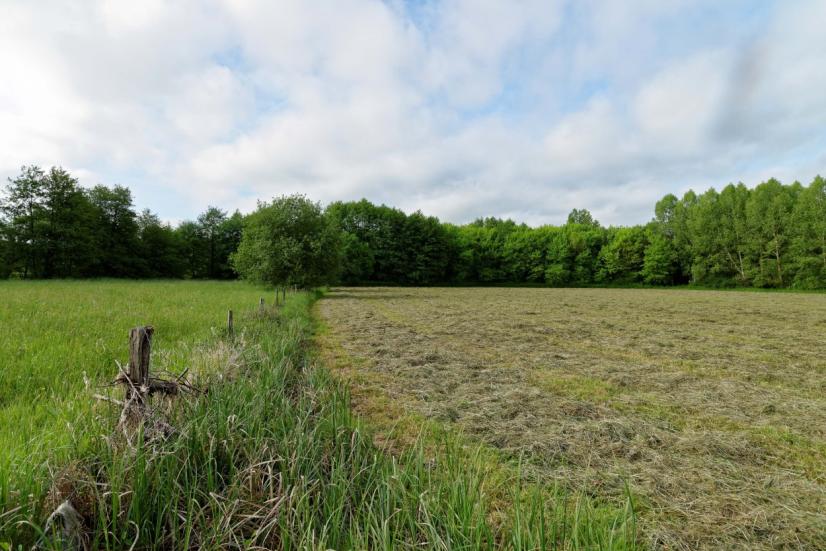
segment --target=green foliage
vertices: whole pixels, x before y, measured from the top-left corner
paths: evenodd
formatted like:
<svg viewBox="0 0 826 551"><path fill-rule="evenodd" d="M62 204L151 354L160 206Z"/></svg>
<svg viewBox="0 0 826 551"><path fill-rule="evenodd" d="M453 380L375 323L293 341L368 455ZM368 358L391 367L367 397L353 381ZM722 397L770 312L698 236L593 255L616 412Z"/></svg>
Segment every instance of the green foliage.
<svg viewBox="0 0 826 551"><path fill-rule="evenodd" d="M26 166L21 168L21 173L15 180L10 180L6 190L6 197L0 207L5 219L5 231L7 238L7 261L11 271L20 270L22 277L37 277L41 273L43 209L45 173L37 166Z"/></svg>
<svg viewBox="0 0 826 551"><path fill-rule="evenodd" d="M141 259L135 254L139 249L137 216L133 208L132 195L128 188L121 186L110 188L100 185L91 189L89 193L90 200L97 210L97 223L99 230L96 235L97 239L97 249L95 275L121 277L129 277L140 273Z"/></svg>
<svg viewBox="0 0 826 551"><path fill-rule="evenodd" d="M214 207L210 207L194 221L186 221L180 224L176 231L181 245L185 266L184 272L187 277L199 279L227 279L235 277L235 273L230 260L230 255L236 251L241 239L243 224L243 217L237 210L229 217L226 212Z"/></svg>
<svg viewBox="0 0 826 551"><path fill-rule="evenodd" d="M43 225L42 230L43 244L43 276L47 278L61 276L78 277L89 271L95 260L95 250L92 229L96 221L94 208L78 185L77 181L61 168L52 168L44 177Z"/></svg>
<svg viewBox="0 0 826 551"><path fill-rule="evenodd" d="M692 283L710 286L733 286L819 288L826 287L826 257L823 253L826 233L826 205L823 180L819 175L807 188L796 182L786 187L773 178L751 190L742 184L725 186L721 192L710 189L698 197L689 191L681 202L670 194L657 203L654 227L670 246L677 266L674 277L657 277L654 272L667 273L671 259L664 243L649 247L652 270L646 278L647 282L682 282L685 275L690 273ZM653 269L658 264L662 269Z"/></svg>
<svg viewBox="0 0 826 551"><path fill-rule="evenodd" d="M620 228L609 230L607 243L601 248L599 255L600 268L597 274L597 281L632 283L640 282L643 278L643 268L648 240L644 228L637 226L625 228Z"/></svg>
<svg viewBox="0 0 826 551"><path fill-rule="evenodd" d="M523 226L507 235L504 246L505 265L509 267L507 277L509 281L523 281L533 283L544 283L549 248L555 229L547 226L534 229Z"/></svg>
<svg viewBox="0 0 826 551"><path fill-rule="evenodd" d="M598 266L598 257L606 239L606 231L598 225L584 224L573 222L563 226L552 241L548 256L550 273L546 269L546 279L550 276L556 281L551 285L586 285L594 282Z"/></svg>
<svg viewBox="0 0 826 551"><path fill-rule="evenodd" d="M689 190L681 199L670 193L656 203L654 219L647 225L605 229L584 209L573 209L564 225L533 227L488 216L464 225L451 225L417 211L409 215L397 209L363 200L331 203L322 214L318 204L301 216L294 197L261 204L250 220L211 206L194 221L184 221L174 229L147 211L136 215L128 188L98 186L86 191L64 169L27 166L8 185L0 204L0 278L125 277L229 279L241 268L250 279L308 284L318 281L331 282L338 271L337 282L423 285L528 283L555 286L622 284L737 286L814 289L826 287L826 191L823 178L818 176L807 188L798 183L786 186L773 179L749 190L743 183L697 194ZM323 244L313 238L297 237L307 231L317 232ZM296 212L277 216L266 208ZM244 250L235 254L245 236Z"/></svg>
<svg viewBox="0 0 826 551"><path fill-rule="evenodd" d="M229 257L237 248L240 242L243 224L243 218L238 210L229 218L227 213L215 207L210 207L197 218L198 236L203 242L206 250L205 267L205 277L212 279L220 279L232 277L233 271L229 262Z"/></svg>
<svg viewBox="0 0 826 551"><path fill-rule="evenodd" d="M381 282L401 281L404 276L403 261L405 254L401 246L401 238L404 226L405 216L401 211L384 206L376 206L364 199L357 202L334 202L327 207L326 214L341 230L343 247L342 254L344 261L342 267L341 278L344 282L357 283L370 281Z"/></svg>
<svg viewBox="0 0 826 551"><path fill-rule="evenodd" d="M334 281L340 268L340 231L331 218L324 215L319 205L300 195L278 197L270 203L260 202L257 210L246 218L239 248L231 257L236 271L245 279L277 285L297 285L303 288L313 287Z"/></svg>
<svg viewBox="0 0 826 551"><path fill-rule="evenodd" d="M697 195L692 191L688 191L681 200L672 194L668 194L655 205L654 233L661 235L671 246L675 255L676 269L673 282L677 284L689 282L691 277L692 257L692 247L691 236L688 230L689 214L697 201Z"/></svg>
<svg viewBox="0 0 826 551"><path fill-rule="evenodd" d="M506 282L509 278L509 267L507 263L506 244L510 235L519 228L513 221L488 218L478 220L468 225L456 228L456 246L459 252L456 261L456 267L454 271L459 282L468 283L489 283Z"/></svg>
<svg viewBox="0 0 826 551"><path fill-rule="evenodd" d="M678 274L679 257L673 241L659 233L655 233L649 240L648 246L645 250L643 265L640 274L644 283L651 285L670 285L674 283Z"/></svg>
<svg viewBox="0 0 826 551"><path fill-rule="evenodd" d="M598 227L600 223L594 219L590 212L586 209L573 209L569 214L566 223L570 225L575 224Z"/></svg>
<svg viewBox="0 0 826 551"><path fill-rule="evenodd" d="M137 222L139 230L138 238L140 243L141 259L143 263L142 271L145 276L151 278L180 278L184 276L186 267L184 260L182 259L183 245L179 235L169 224L163 224L158 217L148 210L144 210L138 217Z"/></svg>
<svg viewBox="0 0 826 551"><path fill-rule="evenodd" d="M793 211L792 219L794 224L791 232L792 238L790 246L794 271L793 286L800 288L818 288L826 285L826 181L818 175L808 188L802 190Z"/></svg>
<svg viewBox="0 0 826 551"><path fill-rule="evenodd" d="M7 185L5 196L0 202L0 277L44 278L91 277L174 278L185 277L223 279L235 276L228 259L240 241L243 219L238 211L231 216L212 206L194 222L185 222L175 230L148 210L136 215L130 190L121 186L110 188L100 185L88 190L81 188L76 180L65 170L55 167L46 172L35 165L21 168L21 174Z"/></svg>
<svg viewBox="0 0 826 551"><path fill-rule="evenodd" d="M800 190L800 185L784 186L774 178L761 184L751 191L746 206L746 217L748 228L748 251L751 261L750 279L755 287L785 287L784 277L788 259L792 228L792 214L796 198Z"/></svg>
<svg viewBox="0 0 826 551"><path fill-rule="evenodd" d="M408 216L401 211L383 205L377 206L364 199L357 202L335 202L327 207L326 214L342 231L342 263L341 280L346 283L377 282L390 282L410 284L428 284L447 280L453 252L453 242L450 228L435 218L416 212Z"/></svg>
<svg viewBox="0 0 826 551"><path fill-rule="evenodd" d="M6 226L0 218L0 279L8 278L11 272L10 255L10 244L8 239Z"/></svg>
<svg viewBox="0 0 826 551"><path fill-rule="evenodd" d="M417 211L406 218L404 223L401 244L404 253L404 282L412 284L428 284L444 280L447 273L451 250L448 240L448 233L436 217L427 217Z"/></svg>

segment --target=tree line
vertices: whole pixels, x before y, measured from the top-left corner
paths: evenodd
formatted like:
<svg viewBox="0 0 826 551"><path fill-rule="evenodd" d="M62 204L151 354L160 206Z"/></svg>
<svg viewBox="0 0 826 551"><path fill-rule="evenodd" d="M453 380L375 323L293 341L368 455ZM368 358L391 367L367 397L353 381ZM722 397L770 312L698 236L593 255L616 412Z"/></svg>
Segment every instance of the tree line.
<svg viewBox="0 0 826 551"><path fill-rule="evenodd" d="M557 286L614 285L666 285L741 286L814 289L826 287L826 181L818 176L807 187L796 182L787 186L772 178L751 190L742 184L728 185L719 192L712 188L699 195L690 190L681 199L670 193L656 204L654 217L648 224L623 227L602 227L587 210L573 209L564 225L532 227L509 220L484 218L462 226L447 224L417 212L410 215L385 206L376 206L366 201L330 204L326 212L342 230L343 263L340 278L346 283L372 282L413 284L454 283L527 283Z"/></svg>
<svg viewBox="0 0 826 551"><path fill-rule="evenodd" d="M68 173L56 167L47 172L28 166L9 186L0 207L0 275L23 277L234 277L235 273L245 278L275 284L311 286L323 283L432 285L525 283L554 286L621 285L665 285L742 286L807 289L826 288L826 183L819 175L807 187L797 182L785 186L774 178L751 189L740 183L698 194L690 190L681 199L671 194L657 202L653 219L645 225L604 228L587 210L573 209L564 225L532 227L509 220L483 218L464 225L447 224L418 212L407 214L398 209L366 201L334 202L325 208L297 194L259 203L256 211L244 217L237 212L230 216L213 206L194 221L170 227L149 212L135 213L128 189L122 187L82 189Z"/></svg>
<svg viewBox="0 0 826 551"><path fill-rule="evenodd" d="M243 218L239 211L231 214L211 206L194 221L185 221L174 228L148 210L136 212L130 190L122 186L107 187L100 185L87 189L79 186L77 179L61 168L53 167L48 172L36 166L26 166L17 178L10 180L0 201L0 277L39 278L78 278L101 277L136 278L233 278L237 275L230 265L229 257L237 248L241 238Z"/></svg>

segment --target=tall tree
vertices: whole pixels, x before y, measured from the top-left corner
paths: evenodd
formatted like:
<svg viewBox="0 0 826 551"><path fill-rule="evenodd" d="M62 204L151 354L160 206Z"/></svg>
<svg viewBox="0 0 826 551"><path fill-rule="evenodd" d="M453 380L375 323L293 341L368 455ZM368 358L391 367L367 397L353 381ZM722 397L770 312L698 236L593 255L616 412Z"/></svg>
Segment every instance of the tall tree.
<svg viewBox="0 0 826 551"><path fill-rule="evenodd" d="M795 202L801 188L799 184L791 186L784 186L777 180L772 179L759 185L750 193L746 207L749 233L749 253L757 262L753 265L751 278L755 286L775 286L783 287L788 279L785 274L789 244L791 240L791 220Z"/></svg>
<svg viewBox="0 0 826 551"><path fill-rule="evenodd" d="M182 254L182 258L185 268L185 277L195 279L206 278L208 273L206 244L202 237L200 229L197 223L192 221L184 221L176 228L175 232L181 247Z"/></svg>
<svg viewBox="0 0 826 551"><path fill-rule="evenodd" d="M94 239L95 211L85 192L79 186L77 180L62 168L53 167L44 177L43 192L44 196L43 207L44 222L43 235L43 270L42 277L81 277L90 275L95 258L100 254Z"/></svg>
<svg viewBox="0 0 826 551"><path fill-rule="evenodd" d="M152 278L178 278L183 277L185 270L185 263L182 257L182 247L178 233L167 224L163 224L158 216L146 209L137 217L142 264L142 276Z"/></svg>
<svg viewBox="0 0 826 551"><path fill-rule="evenodd" d="M232 215L227 218L221 226L220 234L218 264L216 273L216 277L223 279L236 278L236 273L231 262L231 256L239 247L243 232L244 217L237 209Z"/></svg>
<svg viewBox="0 0 826 551"><path fill-rule="evenodd" d="M450 251L449 236L443 225L435 217L427 217L418 211L406 217L401 238L401 245L406 254L404 256L405 260L403 282L413 284L433 284L446 279L450 258Z"/></svg>
<svg viewBox="0 0 826 551"><path fill-rule="evenodd" d="M534 229L522 226L515 231L508 234L504 247L505 262L509 269L507 279L513 282L519 282L540 283L544 282L547 265L547 253L554 228L546 226Z"/></svg>
<svg viewBox="0 0 826 551"><path fill-rule="evenodd" d="M222 242L222 231L227 218L226 212L214 207L210 206L205 212L198 217L197 221L199 228L200 235L205 242L207 255L206 268L206 274L208 278L213 279L217 278L219 270Z"/></svg>
<svg viewBox="0 0 826 551"><path fill-rule="evenodd" d="M18 264L23 278L38 277L42 274L42 247L43 233L45 172L39 167L31 165L22 167L20 175L12 181L10 178L6 190L6 198L0 205L0 209L7 221L8 252L11 263Z"/></svg>
<svg viewBox="0 0 826 551"><path fill-rule="evenodd" d="M818 175L807 188L801 190L792 215L793 224L791 232L792 238L790 247L793 255L795 266L795 277L793 283L797 288L826 288L826 180Z"/></svg>
<svg viewBox="0 0 826 551"><path fill-rule="evenodd" d="M697 195L689 189L680 200L673 194L667 195L655 205L655 218L656 232L669 243L674 252L677 269L674 275L674 283L689 283L692 273L692 244L689 223L689 217L697 202ZM657 244L658 249L662 249L665 244Z"/></svg>
<svg viewBox="0 0 826 551"><path fill-rule="evenodd" d="M567 220L567 224L577 224L597 227L599 226L599 222L595 220L590 212L586 209L573 209L569 214Z"/></svg>
<svg viewBox="0 0 826 551"><path fill-rule="evenodd" d="M132 195L128 188L121 186L109 187L98 185L90 190L89 197L96 210L97 241L99 253L95 270L96 275L118 277L137 277L141 274L142 264L141 259L135 254L139 249L137 216L133 209Z"/></svg>
<svg viewBox="0 0 826 551"><path fill-rule="evenodd" d="M746 205L750 191L742 184L735 186L730 184L719 193L712 188L699 196L689 219L689 231L691 236L693 260L692 264L693 278L696 282L706 284L717 284L726 283L742 285L749 285L750 261L748 253L748 230L746 214Z"/></svg>
<svg viewBox="0 0 826 551"><path fill-rule="evenodd" d="M346 281L406 282L410 250L407 250L404 240L407 217L402 211L383 205L377 206L364 199L357 202L336 202L328 206L326 214L343 232L344 259L342 277Z"/></svg>
<svg viewBox="0 0 826 551"><path fill-rule="evenodd" d="M669 238L660 231L658 227L648 227L648 244L645 250L643 266L640 275L644 283L651 285L673 285L681 273L679 253L675 246L675 240Z"/></svg>

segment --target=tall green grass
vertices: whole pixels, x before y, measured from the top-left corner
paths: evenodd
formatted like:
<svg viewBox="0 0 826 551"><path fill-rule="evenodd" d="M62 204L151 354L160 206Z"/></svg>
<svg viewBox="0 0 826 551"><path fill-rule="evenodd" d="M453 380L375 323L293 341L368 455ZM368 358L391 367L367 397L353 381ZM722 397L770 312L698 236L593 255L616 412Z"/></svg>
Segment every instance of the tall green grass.
<svg viewBox="0 0 826 551"><path fill-rule="evenodd" d="M107 404L95 404L90 395L115 377L118 369L116 361L126 364L128 330L138 325L153 324L156 328L153 368L179 372L190 365L193 356L215 339L216 330L224 323L227 309L249 310L266 291L261 288L237 282L136 281L103 280L99 281L0 281L0 451L0 542L6 526L22 518L37 518L43 513L42 506L53 474L77 457L91 454L100 438L107 433L112 411Z"/></svg>
<svg viewBox="0 0 826 551"><path fill-rule="evenodd" d="M168 415L177 432L164 442L140 443L133 448L91 436L82 448L75 448L67 482L58 485L60 498L71 497L88 521L88 545L102 549L263 549L553 549L626 549L635 547L634 511L597 508L586 498L575 498L555 489L522 483L519 476L501 480L484 453L447 434L435 445L421 442L393 455L376 448L370 430L352 415L347 390L316 362L309 341L314 327L309 308L315 297L304 293L289 296L286 306L262 316L253 311L238 317L238 336L233 340L217 331L211 338L215 371L203 374L202 384L210 389L204 396L175 400ZM28 545L37 538L40 518L16 516L15 522L0 522L0 540ZM222 362L230 364L218 377Z"/></svg>

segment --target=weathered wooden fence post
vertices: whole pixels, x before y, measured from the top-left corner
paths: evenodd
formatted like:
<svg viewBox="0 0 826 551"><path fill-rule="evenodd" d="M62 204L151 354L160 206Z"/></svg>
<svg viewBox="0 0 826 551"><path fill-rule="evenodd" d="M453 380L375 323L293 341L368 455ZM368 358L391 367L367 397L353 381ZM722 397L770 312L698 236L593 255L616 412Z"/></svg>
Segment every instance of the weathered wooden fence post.
<svg viewBox="0 0 826 551"><path fill-rule="evenodd" d="M150 362L152 337L155 329L151 326L142 326L130 329L129 340L129 353L128 374L129 382L126 389L126 395L127 401L133 398L138 393L138 400L142 402L150 387Z"/></svg>
<svg viewBox="0 0 826 551"><path fill-rule="evenodd" d="M259 301L259 312L262 313L264 312L265 308L265 301L264 297L261 297Z"/></svg>
<svg viewBox="0 0 826 551"><path fill-rule="evenodd" d="M233 322L233 312L232 310L228 310L227 317L227 332L230 337L232 337L234 333Z"/></svg>

